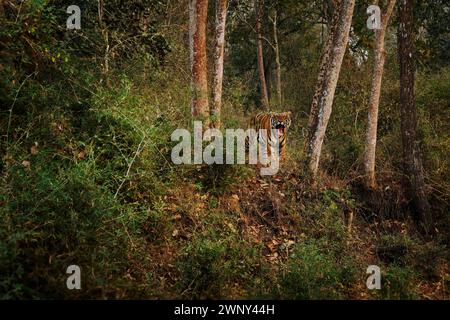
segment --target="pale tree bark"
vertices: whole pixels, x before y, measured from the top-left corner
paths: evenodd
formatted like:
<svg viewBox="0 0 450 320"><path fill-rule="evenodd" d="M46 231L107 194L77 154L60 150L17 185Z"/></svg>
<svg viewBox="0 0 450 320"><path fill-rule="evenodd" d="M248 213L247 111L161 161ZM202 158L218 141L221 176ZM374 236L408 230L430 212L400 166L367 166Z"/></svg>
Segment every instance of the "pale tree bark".
<svg viewBox="0 0 450 320"><path fill-rule="evenodd" d="M374 66L372 78L371 88L368 109L368 119L366 132L365 151L364 157L365 179L366 186L369 188L376 188L375 167L377 133L378 115L379 103L385 59L384 43L385 35L395 4L396 0L389 0L385 13L381 16L381 29L375 30Z"/></svg>
<svg viewBox="0 0 450 320"><path fill-rule="evenodd" d="M206 37L207 12L208 6L208 0L189 0L189 43L190 55L191 77L191 111L193 119L202 121L205 128L209 127L209 113L208 94L207 71Z"/></svg>
<svg viewBox="0 0 450 320"><path fill-rule="evenodd" d="M211 124L213 128L220 128L221 124L222 89L223 77L224 61L225 31L228 0L216 0L215 34L214 63L213 97L213 104L211 110L211 117L212 121Z"/></svg>
<svg viewBox="0 0 450 320"><path fill-rule="evenodd" d="M412 0L399 0L398 48L400 73L400 97L401 119L401 125L403 152L404 187L407 195L411 200L410 207L416 221L420 223L427 234L430 230L432 219L426 191L419 143L416 132L417 124L416 106L414 90L415 82L415 70L414 59Z"/></svg>
<svg viewBox="0 0 450 320"><path fill-rule="evenodd" d="M278 19L278 13L276 9L274 11L274 15L272 19L273 31L273 40L274 42L273 47L275 54L276 76L276 80L277 100L279 106L280 104L281 107L282 101L282 94L281 77L281 73L280 52L278 38L278 25L277 27Z"/></svg>
<svg viewBox="0 0 450 320"><path fill-rule="evenodd" d="M257 54L257 61L258 71L260 86L260 96L261 106L264 110L269 108L269 101L268 97L266 80L265 76L264 67L263 48L262 27L261 18L262 20L262 10L260 0L256 0L254 1L256 20Z"/></svg>
<svg viewBox="0 0 450 320"><path fill-rule="evenodd" d="M315 94L312 102L308 126L308 138L306 142L306 158L308 170L313 179L317 176L322 146L328 122L331 114L334 95L342 63L347 46L355 2L355 0L341 0L338 5L333 15L332 24L321 63Z"/></svg>
<svg viewBox="0 0 450 320"><path fill-rule="evenodd" d="M308 137L305 146L306 151L308 154L309 145L309 141L313 139L313 135L315 124L317 120L318 114L319 101L322 95L323 88L325 84L325 76L329 66L328 66L330 58L331 48L333 44L333 40L334 34L336 30L337 25L336 21L338 20L339 16L338 10L334 10L333 16L328 24L328 28L329 28L327 41L326 41L320 63L320 68L316 85L316 89L313 98L311 106L310 113L308 121Z"/></svg>

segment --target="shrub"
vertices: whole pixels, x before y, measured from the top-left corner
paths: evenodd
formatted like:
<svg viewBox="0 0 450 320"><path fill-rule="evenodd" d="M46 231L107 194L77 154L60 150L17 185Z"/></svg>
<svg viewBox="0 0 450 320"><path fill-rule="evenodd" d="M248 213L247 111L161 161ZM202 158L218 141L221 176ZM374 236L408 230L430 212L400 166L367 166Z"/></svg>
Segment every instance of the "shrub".
<svg viewBox="0 0 450 320"><path fill-rule="evenodd" d="M354 279L354 267L351 258L347 257L337 257L331 250L327 250L325 246L319 241L310 241L305 243L297 244L294 249L287 263L280 280L280 294L281 298L290 299L341 299L345 297L345 288L349 286Z"/></svg>
<svg viewBox="0 0 450 320"><path fill-rule="evenodd" d="M238 292L238 297L242 298L249 294L242 290L246 288L250 290L250 294L254 295L254 285L259 282L258 270L261 270L260 257L260 248L249 245L250 244L231 238L219 240L213 240L206 238L197 238L190 241L182 251L177 263L177 267L180 275L180 281L177 287L178 291L184 294L183 298L187 297L192 298L219 298L230 297L236 288L240 288L242 292Z"/></svg>
<svg viewBox="0 0 450 320"><path fill-rule="evenodd" d="M387 299L391 300L395 299L399 299L403 300L408 299L417 299L418 297L416 292L417 288L417 275L413 269L409 267L403 267L395 265L390 265L385 273L382 272L381 285L381 290L380 294L383 299Z"/></svg>
<svg viewBox="0 0 450 320"><path fill-rule="evenodd" d="M133 254L129 233L133 230L122 223L128 219L120 219L130 214L130 209L119 205L105 188L97 185L96 180L101 173L90 160L63 168L48 162L43 168L35 169L39 164L33 162L30 170L19 165L15 165L10 169L8 178L10 187L7 191L7 205L2 206L0 224L0 262L1 274L6 275L0 282L0 293L3 298L66 298L72 296L113 296L126 287L126 281L122 280L121 276L129 266L129 259ZM79 265L82 269L82 284L85 290L76 293L68 291L65 285L66 269L71 264Z"/></svg>

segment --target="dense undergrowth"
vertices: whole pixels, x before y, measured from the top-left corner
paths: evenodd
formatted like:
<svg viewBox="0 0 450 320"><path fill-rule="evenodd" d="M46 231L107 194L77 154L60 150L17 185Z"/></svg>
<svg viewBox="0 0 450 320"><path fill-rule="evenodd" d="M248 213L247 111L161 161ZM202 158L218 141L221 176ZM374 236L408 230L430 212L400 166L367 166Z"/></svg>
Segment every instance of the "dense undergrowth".
<svg viewBox="0 0 450 320"><path fill-rule="evenodd" d="M184 114L176 108L188 100L186 92L173 102L152 102L152 92L135 89L129 79L114 88L103 89L83 103L67 109L51 110L26 115L27 127L13 130L16 137L9 146L2 177L1 262L1 291L4 298L243 298L331 299L352 298L444 298L448 255L445 232L432 242L423 242L410 223L388 217L373 211L343 177L324 174L321 189L313 190L302 182L301 167L294 155L302 141L293 141L289 146L289 165L274 177L262 178L249 166L184 167L172 164L170 158L170 134ZM372 293L365 288L366 267L377 263L383 270L383 291ZM65 270L70 263L82 266L83 291L68 291L65 286ZM243 116L228 120L224 123L241 123ZM236 102L227 101L227 108L236 108ZM289 140L296 140L294 128ZM355 217L350 227L349 216ZM13 126L21 122L16 117Z"/></svg>
<svg viewBox="0 0 450 320"><path fill-rule="evenodd" d="M315 78L315 59L303 60L285 72L286 107L294 113L294 125L288 135L288 160L275 177L260 177L254 167L243 165L203 166L177 166L172 163L170 135L175 128L190 128L188 76L178 57L188 57L185 48L174 45L163 67L152 60L133 59L110 73L106 80L95 68L82 67L78 74L68 69L63 58L59 63L44 55L40 71L26 73L27 62L13 68L1 63L2 88L0 128L3 139L1 147L0 218L0 298L45 298L188 298L378 299L449 298L448 256L449 168L448 106L450 69L443 69L438 73L421 73L418 78L417 98L428 183L436 221L436 234L432 240L423 240L410 220L399 184L400 151L397 88L395 66L389 66L385 79L381 104L378 164L380 191L369 195L359 186L368 87L370 66L355 67L348 56L338 87L336 102L324 149L323 171L317 188L304 182L302 170L304 131ZM254 109L251 99L253 78L230 72L224 86L223 127L241 127ZM66 289L66 268L73 263L82 268L82 291ZM374 263L382 269L382 290L369 291L366 287L366 268ZM46 79L47 74L57 75L58 81ZM300 74L305 84L297 89ZM285 47L295 47L295 43L287 43ZM73 53L65 52L72 59Z"/></svg>

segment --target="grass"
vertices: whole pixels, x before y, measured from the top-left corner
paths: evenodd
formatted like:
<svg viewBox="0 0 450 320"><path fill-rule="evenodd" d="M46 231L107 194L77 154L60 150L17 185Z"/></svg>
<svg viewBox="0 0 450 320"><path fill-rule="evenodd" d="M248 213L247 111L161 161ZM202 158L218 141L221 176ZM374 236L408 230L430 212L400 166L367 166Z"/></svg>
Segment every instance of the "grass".
<svg viewBox="0 0 450 320"><path fill-rule="evenodd" d="M343 261L332 252L327 245L327 240L323 241L320 239L305 242L296 245L286 264L286 267L280 279L280 298L291 299L341 299L345 297L345 289L354 282L355 269L351 260L344 256Z"/></svg>

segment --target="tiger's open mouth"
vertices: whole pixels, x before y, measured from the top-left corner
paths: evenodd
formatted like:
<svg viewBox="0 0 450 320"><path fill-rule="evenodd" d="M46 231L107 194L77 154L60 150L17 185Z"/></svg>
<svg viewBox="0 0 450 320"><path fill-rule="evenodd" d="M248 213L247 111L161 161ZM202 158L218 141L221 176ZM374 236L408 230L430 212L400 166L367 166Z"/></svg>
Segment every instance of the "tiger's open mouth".
<svg viewBox="0 0 450 320"><path fill-rule="evenodd" d="M279 124L275 126L275 128L277 131L279 137L283 136L285 133L285 126L281 124Z"/></svg>

